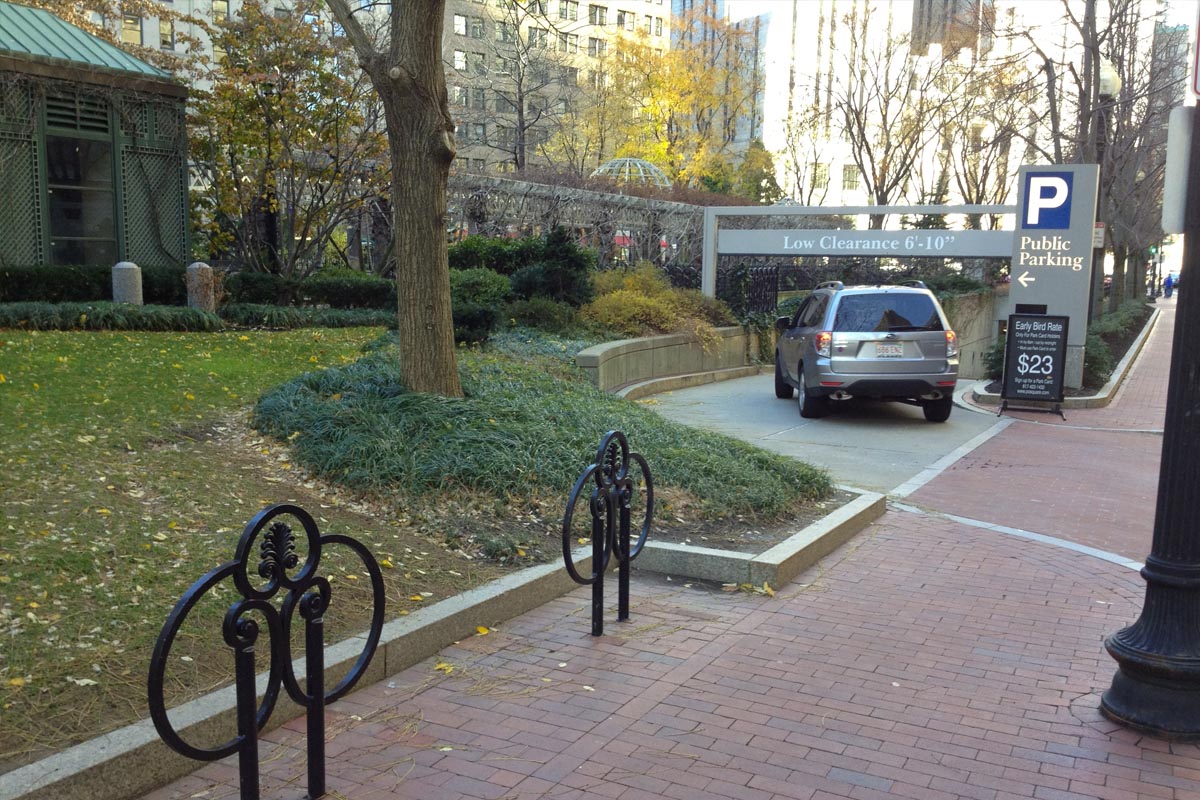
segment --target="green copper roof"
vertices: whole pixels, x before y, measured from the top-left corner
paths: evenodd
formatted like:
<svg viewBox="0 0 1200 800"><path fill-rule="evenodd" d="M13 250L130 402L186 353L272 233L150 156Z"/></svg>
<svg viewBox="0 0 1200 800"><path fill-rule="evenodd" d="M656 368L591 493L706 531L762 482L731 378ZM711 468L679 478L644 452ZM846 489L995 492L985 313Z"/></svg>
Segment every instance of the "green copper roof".
<svg viewBox="0 0 1200 800"><path fill-rule="evenodd" d="M149 78L171 79L170 73L158 69L43 10L0 1L0 54L44 62L67 62L75 66L129 73Z"/></svg>

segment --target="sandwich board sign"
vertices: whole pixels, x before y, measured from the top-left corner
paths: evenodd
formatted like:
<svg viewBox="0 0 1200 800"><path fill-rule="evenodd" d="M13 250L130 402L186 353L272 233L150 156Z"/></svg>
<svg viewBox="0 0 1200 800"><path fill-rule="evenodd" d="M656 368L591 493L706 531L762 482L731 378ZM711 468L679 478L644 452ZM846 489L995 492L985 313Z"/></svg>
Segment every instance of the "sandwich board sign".
<svg viewBox="0 0 1200 800"><path fill-rule="evenodd" d="M1054 412L1062 413L1058 405L1062 403L1070 317L1029 314L1013 314L1009 316L1005 352L1002 392L1002 411L1007 408L1009 400L1047 402L1055 404Z"/></svg>

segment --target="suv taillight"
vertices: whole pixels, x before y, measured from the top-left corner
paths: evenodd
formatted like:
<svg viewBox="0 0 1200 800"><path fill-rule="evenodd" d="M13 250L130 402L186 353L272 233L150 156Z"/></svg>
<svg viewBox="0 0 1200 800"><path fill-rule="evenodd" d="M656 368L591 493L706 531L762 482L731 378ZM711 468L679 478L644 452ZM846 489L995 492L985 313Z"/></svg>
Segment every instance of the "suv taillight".
<svg viewBox="0 0 1200 800"><path fill-rule="evenodd" d="M958 351L957 338L955 332L951 330L945 330L946 344L946 357L953 357L958 355Z"/></svg>
<svg viewBox="0 0 1200 800"><path fill-rule="evenodd" d="M828 331L823 331L816 334L814 341L814 346L818 355L824 357L829 357L831 353L832 332Z"/></svg>

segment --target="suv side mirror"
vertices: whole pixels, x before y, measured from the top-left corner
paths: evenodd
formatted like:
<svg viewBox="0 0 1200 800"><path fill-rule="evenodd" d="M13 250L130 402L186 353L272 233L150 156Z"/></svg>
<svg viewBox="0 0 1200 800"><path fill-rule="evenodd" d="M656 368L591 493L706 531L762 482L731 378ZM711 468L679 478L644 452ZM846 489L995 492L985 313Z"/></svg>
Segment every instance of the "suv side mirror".
<svg viewBox="0 0 1200 800"><path fill-rule="evenodd" d="M781 334L788 330L791 322L791 317L786 316L776 318L774 326L777 333Z"/></svg>

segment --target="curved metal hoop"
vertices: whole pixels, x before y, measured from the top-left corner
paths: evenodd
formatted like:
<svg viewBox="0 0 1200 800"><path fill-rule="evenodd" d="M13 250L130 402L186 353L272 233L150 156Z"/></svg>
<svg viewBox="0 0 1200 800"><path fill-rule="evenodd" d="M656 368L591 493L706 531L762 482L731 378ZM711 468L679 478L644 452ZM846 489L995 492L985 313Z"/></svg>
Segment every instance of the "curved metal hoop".
<svg viewBox="0 0 1200 800"><path fill-rule="evenodd" d="M172 644L190 612L211 588L232 576L240 565L238 561L230 561L212 570L193 583L176 604L168 617L158 638L151 658L148 685L148 703L152 721L156 730L167 745L180 754L193 759L206 761L217 760L236 753L244 741L244 737L239 734L217 747L203 748L193 746L181 737L170 721L165 704L164 688L165 674ZM281 685L281 671L275 647L270 648L270 663L267 687L256 714L257 729L261 730L273 711ZM268 634L275 640L269 629L272 623L268 622Z"/></svg>
<svg viewBox="0 0 1200 800"><path fill-rule="evenodd" d="M593 558L591 575L586 578L581 575L574 561L571 526L573 522L575 507L588 483L599 470L596 463L587 467L577 480L569 497L564 514L562 541L564 562L569 576L577 583L587 585L595 583L604 573L608 566L611 553L611 543L608 536L603 538L601 563L597 564ZM597 503L600 499L599 494L601 487L592 490L589 505L594 519L597 512ZM601 479L597 477L595 482L599 483Z"/></svg>
<svg viewBox="0 0 1200 800"><path fill-rule="evenodd" d="M652 477L647 462L640 453L629 453L629 459L638 464L645 482L646 496L646 507L636 542L632 544L628 555L622 551L621 537L617 536L613 546L614 551L618 559L624 559L631 561L637 558L646 543L654 512L654 493ZM620 500L626 509L630 509L632 502L632 495L637 488L629 474L628 462L624 469L625 476L621 481L622 491Z"/></svg>
<svg viewBox="0 0 1200 800"><path fill-rule="evenodd" d="M243 733L214 748L198 748L183 739L168 718L164 693L165 674L172 645L189 614L210 589L230 578L243 598L231 604L223 624L223 636L230 648L250 650L264 631L245 613L256 612L263 616L270 658L267 687L255 714L256 730L261 730L272 713L282 688L299 704L307 708L321 707L345 695L364 674L381 638L385 612L385 596L382 572L375 558L361 541L339 534L321 536L313 517L297 506L284 503L266 508L249 521L239 540L234 559L206 573L183 594L164 623L151 658L148 683L148 699L152 722L163 741L181 755L203 761L218 760L238 752L247 741ZM323 545L349 546L367 569L372 586L372 613L368 638L354 666L336 686L321 693L321 703L303 691L294 673L290 636L292 622L297 612L308 622L319 624L330 603L331 591L328 580L316 575ZM291 527L277 520L285 515L300 521L309 545L306 559L302 566L295 554ZM257 561L258 574L267 581L266 586L254 587L249 578L251 561ZM288 591L278 610L270 601L281 588ZM305 647L324 647L324 641L306 641ZM254 552L253 543L260 543L257 556ZM298 573L287 574L299 565Z"/></svg>

